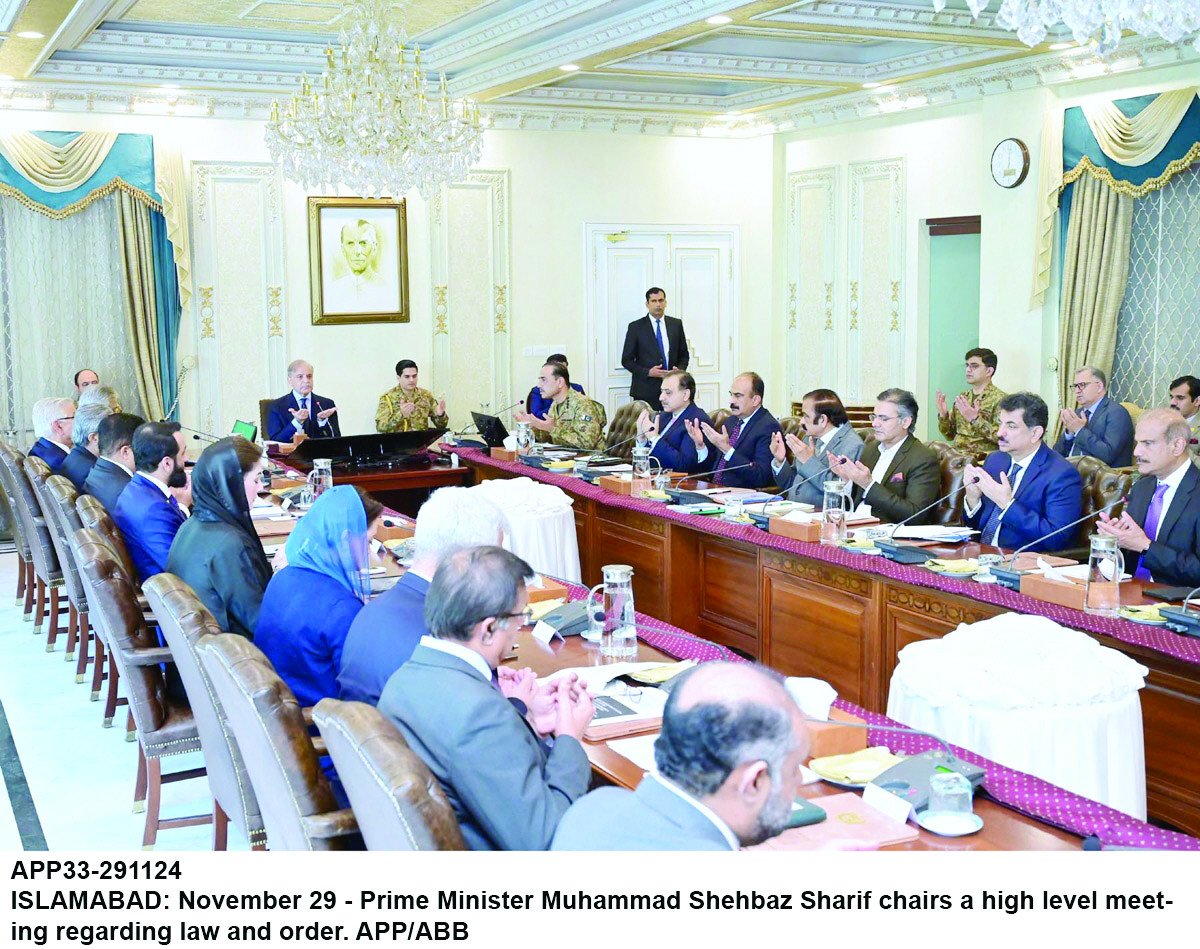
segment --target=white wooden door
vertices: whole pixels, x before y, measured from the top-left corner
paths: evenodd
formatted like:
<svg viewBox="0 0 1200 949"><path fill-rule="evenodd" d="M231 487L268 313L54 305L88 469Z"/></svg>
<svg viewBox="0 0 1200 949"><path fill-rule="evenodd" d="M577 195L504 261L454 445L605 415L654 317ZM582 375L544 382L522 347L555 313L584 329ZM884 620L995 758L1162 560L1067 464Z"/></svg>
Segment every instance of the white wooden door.
<svg viewBox="0 0 1200 949"><path fill-rule="evenodd" d="M618 407L629 401L630 374L620 364L628 323L645 315L645 291L652 286L662 287L668 295L667 314L683 320L690 356L689 370L697 381L696 403L710 412L726 403L724 394L736 369L737 228L653 227L633 225L588 225L587 250L589 255L588 332L589 341L588 393L604 403L610 419Z"/></svg>

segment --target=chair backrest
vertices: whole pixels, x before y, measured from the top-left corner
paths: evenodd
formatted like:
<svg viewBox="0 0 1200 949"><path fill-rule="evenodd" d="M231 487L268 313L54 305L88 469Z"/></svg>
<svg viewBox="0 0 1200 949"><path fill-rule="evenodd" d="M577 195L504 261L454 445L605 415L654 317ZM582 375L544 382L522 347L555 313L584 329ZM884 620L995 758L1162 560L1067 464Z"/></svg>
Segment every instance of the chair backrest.
<svg viewBox="0 0 1200 949"><path fill-rule="evenodd" d="M715 410L710 415L711 423L713 428L719 431L723 431L725 422L732 413L728 408L721 407Z"/></svg>
<svg viewBox="0 0 1200 949"><path fill-rule="evenodd" d="M1118 499L1126 496L1136 477L1134 472L1110 468L1092 456L1075 456L1067 459L1078 471L1082 480L1082 514L1094 514ZM1089 535L1095 531L1095 520L1087 519L1080 525L1075 540L1075 547L1089 547ZM1118 504L1108 513L1116 518L1121 513L1123 506Z"/></svg>
<svg viewBox="0 0 1200 949"><path fill-rule="evenodd" d="M778 419L781 431L785 437L790 434L802 439L807 435L803 427L801 418L793 415L782 417ZM790 448L786 449L787 458L789 462L794 461L794 455Z"/></svg>
<svg viewBox="0 0 1200 949"><path fill-rule="evenodd" d="M78 493L71 481L62 475L52 475L39 485L35 485L45 518L51 529L51 536L63 577L69 601L80 611L87 611L86 596L69 536L76 528L64 522L63 509L69 510L74 516L73 520L78 524L78 517L74 507Z"/></svg>
<svg viewBox="0 0 1200 949"><path fill-rule="evenodd" d="M1132 402L1121 402L1120 405L1124 407L1128 412L1132 421L1135 425L1146 409Z"/></svg>
<svg viewBox="0 0 1200 949"><path fill-rule="evenodd" d="M21 502L18 496L19 490L13 481L11 471L13 467L19 467L24 456L6 443L0 440L0 488L3 492L4 500L10 516L9 520L14 534L14 539L20 559L27 562L32 558L29 535L27 534L25 520L21 517L20 508Z"/></svg>
<svg viewBox="0 0 1200 949"><path fill-rule="evenodd" d="M95 617L104 630L139 732L145 735L157 731L166 722L170 709L163 670L158 663L137 664L128 660L133 650L158 647L156 637L147 627L138 600L138 594L106 539L94 530L83 528L75 533L75 550L88 601L91 616Z"/></svg>
<svg viewBox="0 0 1200 949"><path fill-rule="evenodd" d="M235 634L203 635L196 645L201 664L219 699L225 721L241 751L260 809L272 850L309 850L346 849L346 838L314 839L306 830L304 818L337 810L338 804L313 747L298 701L261 651L248 640Z"/></svg>
<svg viewBox="0 0 1200 949"><path fill-rule="evenodd" d="M260 438L265 441L269 438L268 429L268 425L270 406L274 400L270 399L260 399L258 403L259 411L259 428Z"/></svg>
<svg viewBox="0 0 1200 949"><path fill-rule="evenodd" d="M941 525L958 524L962 522L965 504L965 491L961 490L963 478L966 466L974 462L974 456L956 450L949 443L938 441L925 443L938 459L941 477L940 496L951 495L948 499L941 502L933 511L932 523Z"/></svg>
<svg viewBox="0 0 1200 949"><path fill-rule="evenodd" d="M126 574L127 579L140 591L140 580L124 540L123 534L99 499L85 493L76 499L76 509L81 525L85 528L98 532L110 546Z"/></svg>
<svg viewBox="0 0 1200 949"><path fill-rule="evenodd" d="M30 546L35 572L38 578L47 584L60 578L61 573L49 526L41 509L41 505L32 479L37 478L43 479L49 475L49 469L41 459L17 455L21 459L19 464L13 463L10 472L16 490L19 516L23 519Z"/></svg>
<svg viewBox="0 0 1200 949"><path fill-rule="evenodd" d="M619 407L615 412L607 434L605 447L606 453L629 460L631 456L633 445L633 438L637 430L637 421L643 411L650 411L649 404L641 400L634 400Z"/></svg>
<svg viewBox="0 0 1200 949"><path fill-rule="evenodd" d="M365 844L373 850L466 850L454 811L441 787L421 759L409 747L398 729L381 713L370 704L325 698L315 706L313 715L356 816Z"/></svg>
<svg viewBox="0 0 1200 949"><path fill-rule="evenodd" d="M235 825L253 842L265 837L262 816L240 751L231 731L227 727L218 697L200 662L195 644L205 635L232 635L223 631L189 585L173 574L161 573L149 579L144 586L144 592L158 622L184 685L196 723L212 795Z"/></svg>

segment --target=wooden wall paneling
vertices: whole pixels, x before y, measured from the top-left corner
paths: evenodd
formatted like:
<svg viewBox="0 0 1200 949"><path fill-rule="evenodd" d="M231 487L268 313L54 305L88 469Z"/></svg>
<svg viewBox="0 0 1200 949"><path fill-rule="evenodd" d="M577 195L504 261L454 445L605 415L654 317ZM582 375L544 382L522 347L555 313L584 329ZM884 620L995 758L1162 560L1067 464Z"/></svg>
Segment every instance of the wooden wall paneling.
<svg viewBox="0 0 1200 949"><path fill-rule="evenodd" d="M633 585L635 606L641 612L657 617L668 617L670 609L668 582L670 561L667 522L662 519L619 508L598 508L594 524L595 555L592 567L596 582L600 582L601 567L608 564L627 564L634 568Z"/></svg>
<svg viewBox="0 0 1200 949"><path fill-rule="evenodd" d="M698 601L698 623L693 629L698 635L734 647L756 658L761 657L760 628L761 601L756 594L759 584L758 548L701 535L698 543L697 570L693 575L695 586L694 596Z"/></svg>
<svg viewBox="0 0 1200 949"><path fill-rule="evenodd" d="M879 583L862 574L783 553L762 552L762 661L785 675L810 676L827 680L843 698L874 710L882 710L878 676L878 632L880 628Z"/></svg>
<svg viewBox="0 0 1200 949"><path fill-rule="evenodd" d="M839 170L836 165L787 174L787 294L786 298L787 342L786 378L789 401L798 401L803 393L819 385L827 385L843 392L846 384L844 360L837 359L837 330L835 326L835 295L841 296L836 284L837 263L836 258L839 200ZM837 322L843 324L844 307L840 307Z"/></svg>
<svg viewBox="0 0 1200 949"><path fill-rule="evenodd" d="M1141 696L1146 755L1146 775L1149 813L1193 834L1200 833L1200 762L1195 752L1200 745L1200 689L1193 672L1189 678L1172 672L1152 670Z"/></svg>

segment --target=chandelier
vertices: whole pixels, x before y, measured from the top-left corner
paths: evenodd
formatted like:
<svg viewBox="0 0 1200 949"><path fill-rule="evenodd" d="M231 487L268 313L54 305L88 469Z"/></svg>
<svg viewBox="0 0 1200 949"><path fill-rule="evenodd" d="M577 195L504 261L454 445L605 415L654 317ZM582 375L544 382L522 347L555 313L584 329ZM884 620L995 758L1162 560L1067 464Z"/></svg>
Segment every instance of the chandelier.
<svg viewBox="0 0 1200 949"><path fill-rule="evenodd" d="M1173 44L1191 35L1195 49L1200 52L1200 3L1195 0L1000 0L995 22L1002 28L1015 31L1023 42L1032 47L1045 40L1048 29L1061 23L1070 30L1075 40L1081 44L1095 40L1098 54L1107 55L1117 50L1123 31L1128 30L1143 36L1157 36ZM991 0L965 0L975 19L991 5ZM940 12L946 7L946 0L932 0L935 11Z"/></svg>
<svg viewBox="0 0 1200 949"><path fill-rule="evenodd" d="M326 49L326 67L315 89L305 74L299 91L286 106L274 101L265 137L272 159L281 164L285 175L309 189L343 187L362 197L401 197L414 187L427 200L445 183L461 180L481 158L482 138L478 106L467 99L451 100L443 73L435 90L422 69L419 46L407 45L406 31L395 21L391 0L344 0L338 50Z"/></svg>

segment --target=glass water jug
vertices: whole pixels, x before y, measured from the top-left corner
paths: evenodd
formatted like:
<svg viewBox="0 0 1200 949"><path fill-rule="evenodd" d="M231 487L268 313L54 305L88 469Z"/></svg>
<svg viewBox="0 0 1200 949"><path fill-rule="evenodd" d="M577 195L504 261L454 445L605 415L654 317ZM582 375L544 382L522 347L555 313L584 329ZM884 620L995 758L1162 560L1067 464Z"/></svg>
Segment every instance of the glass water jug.
<svg viewBox="0 0 1200 949"><path fill-rule="evenodd" d="M1124 570L1123 556L1115 537L1093 533L1090 537L1090 553L1085 584L1084 607L1087 613L1108 616L1116 616L1120 608L1120 583Z"/></svg>
<svg viewBox="0 0 1200 949"><path fill-rule="evenodd" d="M332 463L330 459L313 459L312 467L307 477L302 496L302 504L311 505L327 490L333 487Z"/></svg>
<svg viewBox="0 0 1200 949"><path fill-rule="evenodd" d="M600 652L602 657L622 660L635 658L637 654L636 621L632 583L633 569L630 565L616 564L602 567L603 582L597 585L589 592L588 603L589 616L597 618L597 626L601 614L603 618L600 640Z"/></svg>
<svg viewBox="0 0 1200 949"><path fill-rule="evenodd" d="M846 523L850 508L850 500L846 490L846 483L838 479L823 481L823 502L820 543L824 545L835 545L845 542L847 533Z"/></svg>
<svg viewBox="0 0 1200 949"><path fill-rule="evenodd" d="M527 455L531 453L534 445L534 437L532 429L528 422L518 421L516 424L515 441L515 445L518 455Z"/></svg>

